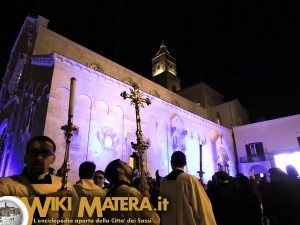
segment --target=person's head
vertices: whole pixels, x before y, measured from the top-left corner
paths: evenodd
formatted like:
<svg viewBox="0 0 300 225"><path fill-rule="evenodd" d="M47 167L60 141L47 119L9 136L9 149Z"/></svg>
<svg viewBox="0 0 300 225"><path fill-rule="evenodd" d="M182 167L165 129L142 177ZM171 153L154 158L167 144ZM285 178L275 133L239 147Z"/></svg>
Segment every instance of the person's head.
<svg viewBox="0 0 300 225"><path fill-rule="evenodd" d="M245 175L242 173L238 173L237 172L236 177L240 177Z"/></svg>
<svg viewBox="0 0 300 225"><path fill-rule="evenodd" d="M94 162L86 161L82 163L81 163L79 167L79 175L80 179L92 179L94 175L96 167L96 166Z"/></svg>
<svg viewBox="0 0 300 225"><path fill-rule="evenodd" d="M230 177L228 173L224 171L220 170L222 171L217 171L215 174L216 182L217 184L222 183L228 183L229 181L229 177Z"/></svg>
<svg viewBox="0 0 300 225"><path fill-rule="evenodd" d="M289 177L296 178L300 175L299 174L296 168L292 165L287 165L286 168L286 172Z"/></svg>
<svg viewBox="0 0 300 225"><path fill-rule="evenodd" d="M270 175L270 182L284 182L286 178L286 173L282 170L280 168L274 167L275 168L270 168L268 171Z"/></svg>
<svg viewBox="0 0 300 225"><path fill-rule="evenodd" d="M95 184L99 186L99 187L103 187L105 180L105 175L104 171L100 170L96 170L98 171L95 171L94 178L93 176L94 184Z"/></svg>
<svg viewBox="0 0 300 225"><path fill-rule="evenodd" d="M117 159L112 161L106 166L105 173L106 178L110 183L114 185L117 181L124 180L129 182L133 179L134 175L134 171L132 167L130 167L126 162L119 160L121 159Z"/></svg>
<svg viewBox="0 0 300 225"><path fill-rule="evenodd" d="M180 151L176 151L172 154L171 159L171 163L172 169L179 168L177 167L182 168L185 166L186 166L186 157L184 153Z"/></svg>
<svg viewBox="0 0 300 225"><path fill-rule="evenodd" d="M56 158L55 154L56 148L54 141L50 138L46 136L37 136L33 138L27 143L25 157L24 156L24 161L27 167L28 173L32 174L33 175L40 175L48 173L50 165L54 163Z"/></svg>
<svg viewBox="0 0 300 225"><path fill-rule="evenodd" d="M239 189L241 189L249 187L250 183L250 181L248 177L244 176L243 176L239 175L241 176L236 176L235 179L234 177L232 182L235 187Z"/></svg>

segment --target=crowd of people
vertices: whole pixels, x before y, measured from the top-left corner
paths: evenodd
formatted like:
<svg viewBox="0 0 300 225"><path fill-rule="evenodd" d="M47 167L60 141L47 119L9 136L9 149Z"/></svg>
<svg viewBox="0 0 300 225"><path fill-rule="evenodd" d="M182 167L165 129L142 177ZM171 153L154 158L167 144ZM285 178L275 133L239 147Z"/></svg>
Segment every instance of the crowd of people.
<svg viewBox="0 0 300 225"><path fill-rule="evenodd" d="M135 198L140 205L146 197L151 204L151 209L147 208L142 210L134 208L130 210L110 209L104 210L103 217L108 219L100 223L107 224L136 224L169 225L295 225L300 225L300 186L299 175L293 166L288 165L285 172L278 168L269 169L270 178L264 177L258 181L253 177L248 177L240 173L233 177L224 171L217 171L206 185L194 176L186 173L184 169L187 164L185 153L178 151L173 153L170 160L172 171L164 177L160 176L157 169L154 179L147 174L147 180L143 182L134 182L136 173L127 163L119 159L112 160L106 167L105 171L97 170L94 162L86 161L81 163L78 172L78 181L74 184L67 182L67 189L61 189L63 172L59 169L55 175L51 166L55 161L56 146L53 140L46 136L38 136L31 139L27 144L24 159L25 167L22 173L14 176L0 178L0 196L8 196L27 197L29 202L38 197L41 203L45 203L47 197L57 197L61 199L67 197L72 198L70 210L62 214L54 210L49 209L46 216L42 217L38 211L34 212L32 224L41 224L38 219L49 218L75 218L69 224L78 224L75 220L78 215L80 198L85 198L90 205L94 205L94 199L98 198L101 202L105 202L107 198ZM98 211L91 213L84 211L80 224L97 224ZM159 210L160 199L168 199L167 210Z"/></svg>

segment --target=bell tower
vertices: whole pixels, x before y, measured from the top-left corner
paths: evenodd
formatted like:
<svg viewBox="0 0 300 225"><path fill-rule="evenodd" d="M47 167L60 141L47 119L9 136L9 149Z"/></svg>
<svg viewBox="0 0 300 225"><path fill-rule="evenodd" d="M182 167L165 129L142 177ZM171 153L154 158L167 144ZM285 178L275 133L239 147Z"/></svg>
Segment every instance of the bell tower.
<svg viewBox="0 0 300 225"><path fill-rule="evenodd" d="M152 60L152 81L174 92L180 91L181 87L181 81L179 77L177 75L176 63L176 59L175 58L171 56L164 43L165 42L162 42L159 50L155 56Z"/></svg>

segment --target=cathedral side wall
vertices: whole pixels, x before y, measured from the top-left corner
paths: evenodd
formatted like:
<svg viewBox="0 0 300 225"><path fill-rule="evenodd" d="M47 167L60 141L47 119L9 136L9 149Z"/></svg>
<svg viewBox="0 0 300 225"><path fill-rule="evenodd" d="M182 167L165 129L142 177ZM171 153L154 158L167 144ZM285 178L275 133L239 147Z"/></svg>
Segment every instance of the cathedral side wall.
<svg viewBox="0 0 300 225"><path fill-rule="evenodd" d="M207 108L218 105L223 103L224 97L223 95L222 95L214 89L204 83L203 84L203 92L205 101L205 105Z"/></svg>
<svg viewBox="0 0 300 225"><path fill-rule="evenodd" d="M217 113L219 113L221 122L221 125L230 129L235 126L238 126L242 124L247 124L249 123L248 119L248 115L247 111L243 108L237 100L232 101L228 102L212 107L211 106L208 110L208 118L213 121L217 121Z"/></svg>
<svg viewBox="0 0 300 225"><path fill-rule="evenodd" d="M200 83L191 87L186 88L179 91L179 94L184 97L195 103L196 103L200 104L201 107L205 107L204 99L203 88L203 83Z"/></svg>
<svg viewBox="0 0 300 225"><path fill-rule="evenodd" d="M199 83L197 84L192 86L185 89L179 91L179 94L184 97L192 101L192 102L196 102L200 103L200 106L207 108L212 107L219 104L222 104L223 102L224 97L218 92L209 86L204 83Z"/></svg>
<svg viewBox="0 0 300 225"><path fill-rule="evenodd" d="M72 141L70 152L70 162L71 168L69 176L74 183L78 178L78 168L80 163L86 160L94 161L99 169L103 170L110 161L119 158L129 163L129 157L134 151L131 146L131 142L136 143L136 121L134 107L129 99L124 100L120 95L124 90L129 94L132 87L118 80L89 68L65 57L55 54L55 62L49 100L48 110L45 125L45 134L53 137L58 146L57 159L54 166L57 170L62 165L65 149L65 141L63 131L59 128L67 122L70 79L76 77L76 89L74 123L79 128ZM198 177L197 171L199 170L200 156L199 145L203 145L203 166L205 183L209 180L215 171L218 159L217 154L228 163L231 174L235 174L234 165L232 132L227 129L166 101L142 91L143 98L149 98L152 102L149 106L145 105L140 110L142 131L146 139L150 139L150 145L145 154L146 158L146 169L153 177L157 168L164 177L171 169L169 164L171 154L175 151L180 150L186 153L188 162L187 171Z"/></svg>
<svg viewBox="0 0 300 225"><path fill-rule="evenodd" d="M233 120L233 125L236 126L240 126L244 124L249 124L248 115L248 111L242 107L242 106L238 100L236 99L234 100L227 103L229 103L232 110Z"/></svg>

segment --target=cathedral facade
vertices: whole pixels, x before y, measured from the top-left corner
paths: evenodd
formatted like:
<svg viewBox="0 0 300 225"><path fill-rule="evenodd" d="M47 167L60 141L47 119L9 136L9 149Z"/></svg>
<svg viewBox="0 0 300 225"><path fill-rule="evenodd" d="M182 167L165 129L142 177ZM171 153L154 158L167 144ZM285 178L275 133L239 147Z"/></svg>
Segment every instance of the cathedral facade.
<svg viewBox="0 0 300 225"><path fill-rule="evenodd" d="M229 127L222 126L221 119L228 121L226 112L215 120L216 112L222 112L222 107L210 107L216 111L211 111L204 106L176 93L180 88L180 80L176 75L176 63L162 43L159 53L152 59L153 81L148 80L140 75L97 54L63 37L47 28L48 20L42 17L35 18L27 17L13 48L2 85L0 103L0 176L6 176L16 174L21 172L24 166L23 158L27 141L34 136L43 134L52 138L57 144L56 161L53 167L57 170L63 164L66 147L66 141L62 127L67 123L71 78L76 78L76 85L74 115L73 123L78 128L71 140L69 160L70 164L69 179L74 183L78 178L78 169L80 164L86 160L95 162L98 168L103 170L110 161L118 158L129 163L131 155L135 152L131 144L136 142L136 111L130 100L122 98L120 94L125 91L130 94L135 83L139 86L142 97L150 99L151 104L140 108L141 126L144 136L150 143L145 152L145 168L153 177L157 169L162 177L170 172L170 156L175 151L183 151L187 157L187 165L186 172L199 177L200 166L204 173L203 178L204 182L210 180L215 171L222 170L228 171L230 175L236 175L236 159L232 131ZM168 68L161 76L158 70ZM166 82L169 86L159 85L158 82ZM231 113L228 117L233 118Z"/></svg>

